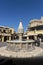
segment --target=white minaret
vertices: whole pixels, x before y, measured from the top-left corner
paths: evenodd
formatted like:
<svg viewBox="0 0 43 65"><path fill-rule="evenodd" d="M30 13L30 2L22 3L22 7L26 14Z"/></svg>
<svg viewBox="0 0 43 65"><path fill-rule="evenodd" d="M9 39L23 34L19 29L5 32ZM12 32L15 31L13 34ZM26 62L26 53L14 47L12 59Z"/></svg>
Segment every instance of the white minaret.
<svg viewBox="0 0 43 65"><path fill-rule="evenodd" d="M18 28L19 40L22 40L24 31L23 26L21 21Z"/></svg>

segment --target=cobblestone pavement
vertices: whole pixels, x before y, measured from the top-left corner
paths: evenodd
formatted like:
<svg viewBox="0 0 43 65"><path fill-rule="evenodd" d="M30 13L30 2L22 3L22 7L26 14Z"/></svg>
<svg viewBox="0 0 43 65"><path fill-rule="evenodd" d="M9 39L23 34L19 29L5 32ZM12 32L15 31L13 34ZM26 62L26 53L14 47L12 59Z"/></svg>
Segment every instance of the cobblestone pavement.
<svg viewBox="0 0 43 65"><path fill-rule="evenodd" d="M40 43L40 47L43 51L43 42ZM40 53L36 56L40 56L38 57L42 56L43 58L43 52Z"/></svg>
<svg viewBox="0 0 43 65"><path fill-rule="evenodd" d="M1 41L0 43L0 47L6 46L8 44L6 42L2 43Z"/></svg>
<svg viewBox="0 0 43 65"><path fill-rule="evenodd" d="M0 47L3 47L7 45L7 43L4 43L0 42ZM43 46L43 42L41 42L39 49L42 49L43 50ZM42 52L37 55L38 56L43 56L43 52L42 50ZM30 49L29 53L31 51ZM38 52L40 52L39 50ZM1 48L1 50L2 50L2 49ZM32 53L33 53L33 52L32 51ZM37 53L37 52L36 51L36 53Z"/></svg>
<svg viewBox="0 0 43 65"><path fill-rule="evenodd" d="M43 42L40 43L40 48L42 48L43 50Z"/></svg>

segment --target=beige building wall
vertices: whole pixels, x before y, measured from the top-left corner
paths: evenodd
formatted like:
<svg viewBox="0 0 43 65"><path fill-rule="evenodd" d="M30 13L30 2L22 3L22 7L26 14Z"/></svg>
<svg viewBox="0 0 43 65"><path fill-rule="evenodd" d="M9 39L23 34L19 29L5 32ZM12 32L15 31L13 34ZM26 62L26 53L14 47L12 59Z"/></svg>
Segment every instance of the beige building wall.
<svg viewBox="0 0 43 65"><path fill-rule="evenodd" d="M40 34L42 34L43 36L43 29L41 30L35 30L37 29L31 30L32 26L34 29L34 27L43 26L43 17L40 18L42 19L36 19L30 20L30 21L27 32L27 36L34 36L34 38Z"/></svg>
<svg viewBox="0 0 43 65"><path fill-rule="evenodd" d="M12 28L1 26L0 27L0 42L6 42L7 40L11 40L12 33L13 35L14 33L14 29Z"/></svg>

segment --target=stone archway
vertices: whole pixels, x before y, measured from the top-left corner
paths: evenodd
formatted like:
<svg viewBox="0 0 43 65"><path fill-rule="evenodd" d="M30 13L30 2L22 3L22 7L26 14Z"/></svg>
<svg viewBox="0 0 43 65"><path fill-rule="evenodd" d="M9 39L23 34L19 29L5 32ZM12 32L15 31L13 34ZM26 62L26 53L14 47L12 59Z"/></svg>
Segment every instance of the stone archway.
<svg viewBox="0 0 43 65"><path fill-rule="evenodd" d="M34 36L29 36L29 39L33 39L34 41Z"/></svg>
<svg viewBox="0 0 43 65"><path fill-rule="evenodd" d="M43 41L43 34L38 34L37 36L37 40L39 38L41 38L41 41Z"/></svg>
<svg viewBox="0 0 43 65"><path fill-rule="evenodd" d="M4 36L4 42L8 41L7 40L7 36Z"/></svg>
<svg viewBox="0 0 43 65"><path fill-rule="evenodd" d="M42 34L38 34L37 37L38 39L38 37L42 38L43 36Z"/></svg>

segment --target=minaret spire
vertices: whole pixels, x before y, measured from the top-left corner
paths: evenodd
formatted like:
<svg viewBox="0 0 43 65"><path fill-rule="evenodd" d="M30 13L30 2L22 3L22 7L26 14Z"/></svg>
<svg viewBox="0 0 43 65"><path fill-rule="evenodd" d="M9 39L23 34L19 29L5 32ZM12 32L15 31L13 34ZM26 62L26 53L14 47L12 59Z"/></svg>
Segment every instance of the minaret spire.
<svg viewBox="0 0 43 65"><path fill-rule="evenodd" d="M18 33L23 33L24 29L22 24L22 20L20 20L20 23L18 29Z"/></svg>

